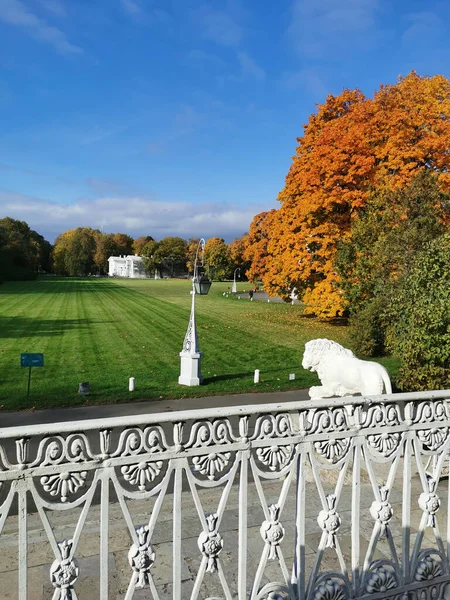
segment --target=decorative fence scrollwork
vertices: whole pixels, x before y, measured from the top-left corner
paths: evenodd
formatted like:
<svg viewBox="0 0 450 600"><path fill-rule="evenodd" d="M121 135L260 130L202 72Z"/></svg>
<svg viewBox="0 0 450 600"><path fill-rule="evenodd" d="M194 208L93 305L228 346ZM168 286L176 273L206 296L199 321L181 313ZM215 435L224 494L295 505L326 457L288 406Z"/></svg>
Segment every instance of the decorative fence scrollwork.
<svg viewBox="0 0 450 600"><path fill-rule="evenodd" d="M77 555L90 513L98 510L100 600L109 599L109 529L112 512L119 513L127 528L126 600L131 600L137 588L148 589L148 597L159 600L163 596L158 577L162 557L155 535L164 508L171 507L171 594L174 599L212 597L207 582L216 581L219 591L214 597L260 600L338 600L371 598L431 600L450 597L448 486L450 439L449 391L362 398L358 397L269 405L260 405L158 414L102 420L0 429L0 553L7 519L17 515L18 599L27 600L29 557L28 520L40 521L42 536L52 553L47 583L61 600L84 600L77 590L83 577L82 562ZM61 511L77 510L73 534L65 539L58 539L51 517ZM189 578L183 571L185 518L189 521L190 541ZM132 509L133 502L141 502L138 523Z"/></svg>

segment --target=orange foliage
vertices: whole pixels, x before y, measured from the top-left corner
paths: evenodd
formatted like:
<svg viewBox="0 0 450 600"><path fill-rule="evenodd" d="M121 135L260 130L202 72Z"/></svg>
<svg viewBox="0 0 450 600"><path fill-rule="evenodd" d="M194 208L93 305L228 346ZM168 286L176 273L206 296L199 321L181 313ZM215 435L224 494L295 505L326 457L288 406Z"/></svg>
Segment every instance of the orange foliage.
<svg viewBox="0 0 450 600"><path fill-rule="evenodd" d="M230 251L233 264L237 267L240 267L245 261L244 256L245 250L248 245L248 235L246 232L242 237L234 239L234 240L229 246Z"/></svg>
<svg viewBox="0 0 450 600"><path fill-rule="evenodd" d="M413 72L393 85L382 86L373 99L367 98L358 90L345 90L337 97L330 95L304 127L304 136L298 139L298 147L279 198L282 205L278 211L271 211L269 220L263 222L264 235L258 237L261 215L257 215L251 225L247 255L252 261L250 272L262 277L264 285L269 293L284 295L294 286L303 293L307 311L325 317L341 314L343 308L338 278L333 266L337 241L349 236L351 220L365 204L371 188L384 186L395 188L403 187L422 169L429 168L438 173L443 189L450 189L450 81L443 76L421 77Z"/></svg>
<svg viewBox="0 0 450 600"><path fill-rule="evenodd" d="M250 268L246 271L246 275L249 281L254 282L262 278L267 272L266 264L267 256L267 246L270 235L271 223L272 218L277 212L274 208L270 211L257 214L254 218L250 226L250 231L246 238L246 246L243 255L244 260L251 263Z"/></svg>

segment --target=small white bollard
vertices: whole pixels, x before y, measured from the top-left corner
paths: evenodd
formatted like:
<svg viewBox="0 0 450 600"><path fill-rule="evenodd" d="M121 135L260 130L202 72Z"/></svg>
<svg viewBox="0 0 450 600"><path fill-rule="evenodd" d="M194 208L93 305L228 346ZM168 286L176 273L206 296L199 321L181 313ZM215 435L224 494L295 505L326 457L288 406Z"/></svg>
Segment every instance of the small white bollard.
<svg viewBox="0 0 450 600"><path fill-rule="evenodd" d="M295 373L291 373L290 375L289 373L289 380L295 380Z"/></svg>
<svg viewBox="0 0 450 600"><path fill-rule="evenodd" d="M260 370L258 369L256 369L254 373L254 383L259 383L260 374Z"/></svg>
<svg viewBox="0 0 450 600"><path fill-rule="evenodd" d="M270 299L268 297L267 302L270 303Z"/></svg>
<svg viewBox="0 0 450 600"><path fill-rule="evenodd" d="M129 380L129 390L130 392L135 390L135 379L134 377L130 377Z"/></svg>

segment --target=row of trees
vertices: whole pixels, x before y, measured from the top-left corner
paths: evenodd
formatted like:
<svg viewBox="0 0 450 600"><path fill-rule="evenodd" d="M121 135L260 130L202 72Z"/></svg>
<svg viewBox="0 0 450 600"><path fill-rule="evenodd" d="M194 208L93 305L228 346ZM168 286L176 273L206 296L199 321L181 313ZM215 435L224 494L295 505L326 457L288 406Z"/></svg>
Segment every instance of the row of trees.
<svg viewBox="0 0 450 600"><path fill-rule="evenodd" d="M132 237L122 233L106 234L88 227L81 227L65 231L56 238L53 251L53 269L56 274L66 276L85 276L91 274L104 274L108 272L108 258L113 255L127 255L132 254L134 241Z"/></svg>
<svg viewBox="0 0 450 600"><path fill-rule="evenodd" d="M146 273L153 275L156 271L160 277L181 275L193 270L199 239L195 238L189 240L170 236L156 242L150 235L134 239L122 233L106 234L90 228L77 228L63 233L56 239L53 253L54 261L54 269L57 274L72 276L84 276L90 274L106 274L108 270L108 257L135 254L143 256ZM236 240L231 244L226 244L222 238L215 237L208 240L205 247L204 261L210 276L215 279L226 279L232 277L235 269L241 267L243 276L248 266L243 259L244 245L241 239Z"/></svg>
<svg viewBox="0 0 450 600"><path fill-rule="evenodd" d="M65 231L57 237L53 246L25 223L8 217L0 221L0 278L4 280L34 278L39 272L54 273L65 276L105 275L108 271L108 257L136 254L144 257L144 265L147 272L152 275L157 271L160 277L183 275L193 270L199 239L195 238L185 240L179 237L167 237L159 241L154 240L152 236L143 236L136 239L122 233L105 234L98 230L87 227L82 227ZM243 278L250 264L244 260L245 236L228 245L222 238L211 238L206 243L204 257L205 266L210 276L215 279L223 279L232 278L236 268L240 267Z"/></svg>
<svg viewBox="0 0 450 600"><path fill-rule="evenodd" d="M349 314L354 347L362 355L381 354L387 350L401 359L401 373L396 385L405 390L447 388L450 374L450 196L450 81L443 76L421 77L413 72L393 85L382 86L373 98L367 98L358 90L345 90L338 96L330 95L306 124L283 189L279 195L281 208L256 215L250 227L245 257L251 261L249 279L262 279L266 291L285 297L294 286L303 298L306 312L325 318Z"/></svg>

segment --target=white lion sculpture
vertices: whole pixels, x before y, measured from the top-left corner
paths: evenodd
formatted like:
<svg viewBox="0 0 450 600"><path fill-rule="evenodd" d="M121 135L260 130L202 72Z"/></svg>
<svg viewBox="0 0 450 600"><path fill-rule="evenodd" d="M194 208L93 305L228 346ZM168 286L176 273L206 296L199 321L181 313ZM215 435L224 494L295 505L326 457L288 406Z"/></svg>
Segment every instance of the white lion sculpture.
<svg viewBox="0 0 450 600"><path fill-rule="evenodd" d="M364 361L357 358L352 351L345 348L336 342L326 339L315 339L306 343L302 363L303 368L317 373L322 385L310 387L309 394L312 399L359 394L366 395L374 395L383 394L383 388L386 394L393 393L388 373L384 367L376 362Z"/></svg>

